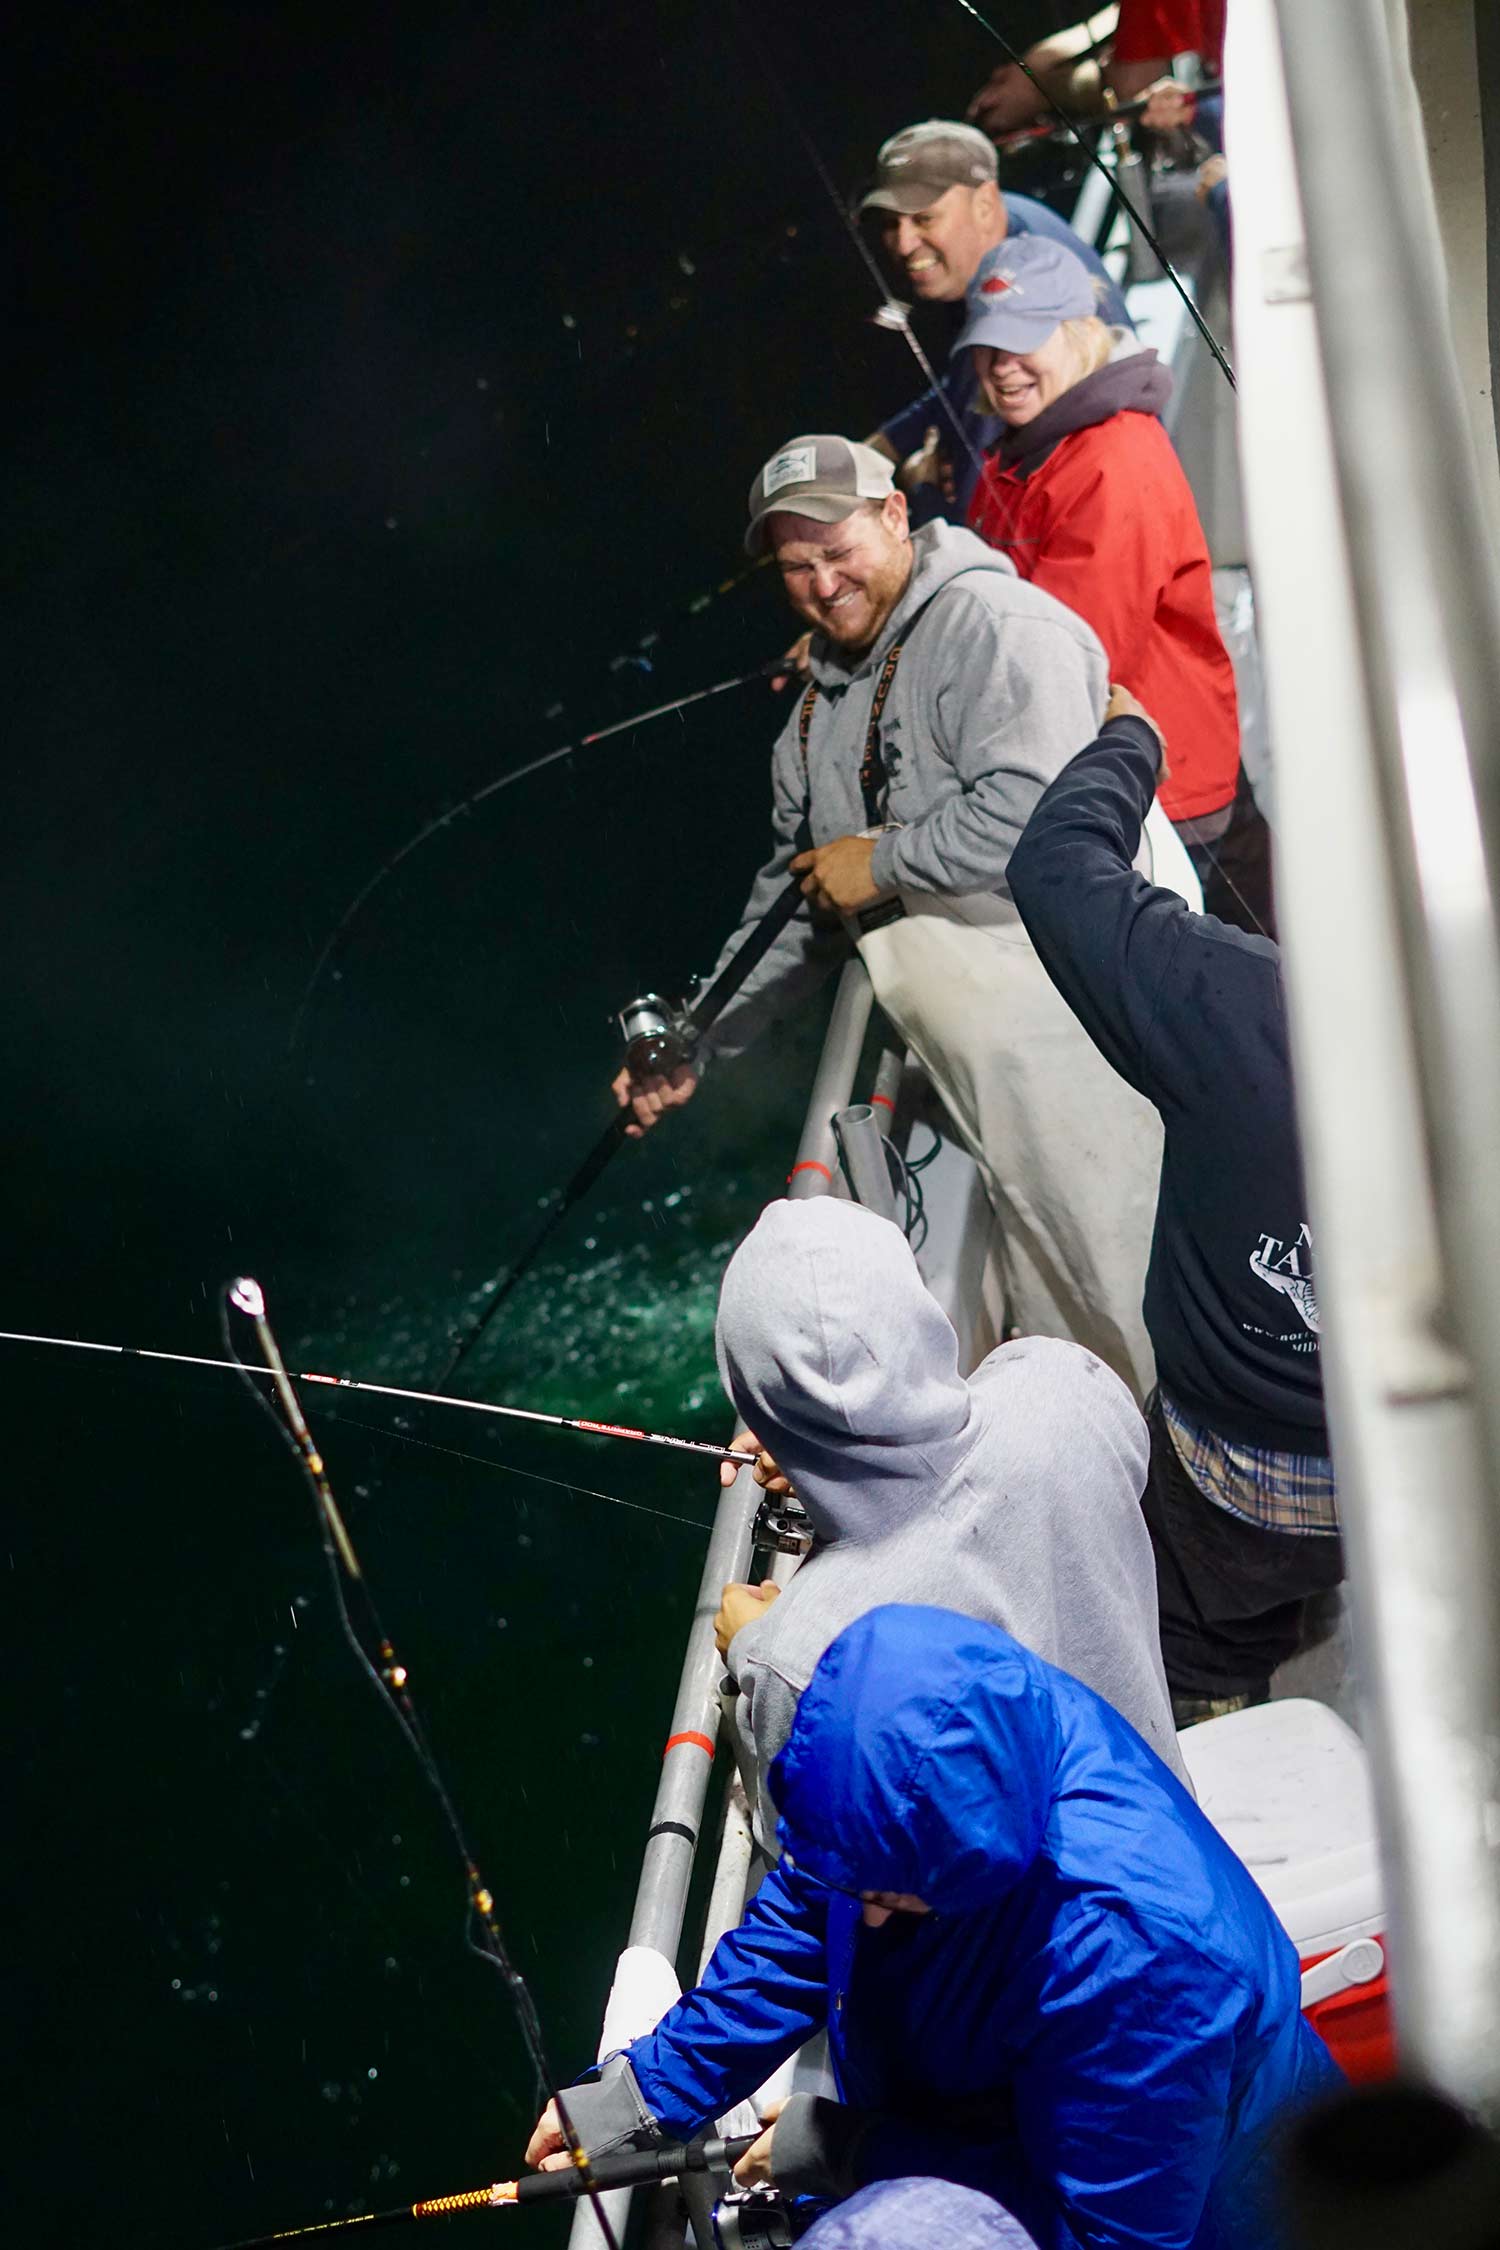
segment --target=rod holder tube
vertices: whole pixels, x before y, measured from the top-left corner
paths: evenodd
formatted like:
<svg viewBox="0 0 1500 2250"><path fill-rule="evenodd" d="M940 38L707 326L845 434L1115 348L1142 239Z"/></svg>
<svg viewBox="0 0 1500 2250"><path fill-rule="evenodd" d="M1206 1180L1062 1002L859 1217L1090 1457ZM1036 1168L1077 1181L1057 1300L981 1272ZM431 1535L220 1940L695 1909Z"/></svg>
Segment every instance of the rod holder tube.
<svg viewBox="0 0 1500 2250"><path fill-rule="evenodd" d="M895 1195L886 1154L885 1140L875 1109L869 1104L856 1104L841 1110L834 1115L833 1124L846 1176L856 1202L885 1219L895 1218Z"/></svg>

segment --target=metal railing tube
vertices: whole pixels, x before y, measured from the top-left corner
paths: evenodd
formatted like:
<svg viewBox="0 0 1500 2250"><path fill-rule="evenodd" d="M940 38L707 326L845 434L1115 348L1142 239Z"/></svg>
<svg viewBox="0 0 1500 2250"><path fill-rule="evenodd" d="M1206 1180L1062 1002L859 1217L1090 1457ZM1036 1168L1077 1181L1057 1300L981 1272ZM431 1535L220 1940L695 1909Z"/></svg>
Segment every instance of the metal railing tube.
<svg viewBox="0 0 1500 2250"><path fill-rule="evenodd" d="M680 1945L694 1862L713 1765L721 1714L719 1690L724 1668L714 1643L713 1622L725 1583L747 1577L760 1492L749 1469L743 1467L719 1500L698 1590L641 1868L627 1944L651 1947L674 1962ZM806 1113L788 1196L827 1193L835 1176L834 1113L848 1103L873 1000L867 973L856 957L843 969ZM590 2206L582 2203L573 2215L569 2250L598 2250L603 2239ZM631 2190L611 2190L603 2199L617 2237L623 2233Z"/></svg>
<svg viewBox="0 0 1500 2250"><path fill-rule="evenodd" d="M1500 1562L1500 1327L1497 1323L1494 1158L1500 1136L1500 983L1490 882L1494 780L1482 701L1500 709L1494 590L1463 484L1464 427L1430 258L1418 236L1426 195L1422 157L1398 130L1384 20L1374 0L1237 0L1228 35L1228 151L1237 187L1235 296L1246 500L1278 763L1277 878L1300 1118L1316 1247L1317 1306L1308 1323L1320 1333L1391 1911L1393 1976L1404 2059L1472 2105L1500 2115ZM1311 74L1338 55L1340 102L1311 101Z"/></svg>
<svg viewBox="0 0 1500 2250"><path fill-rule="evenodd" d="M873 1002L873 994L865 968L856 955L843 968L807 1108L801 1139L787 1185L787 1198L797 1200L830 1191L838 1181L838 1155L833 1126L834 1114L848 1104Z"/></svg>

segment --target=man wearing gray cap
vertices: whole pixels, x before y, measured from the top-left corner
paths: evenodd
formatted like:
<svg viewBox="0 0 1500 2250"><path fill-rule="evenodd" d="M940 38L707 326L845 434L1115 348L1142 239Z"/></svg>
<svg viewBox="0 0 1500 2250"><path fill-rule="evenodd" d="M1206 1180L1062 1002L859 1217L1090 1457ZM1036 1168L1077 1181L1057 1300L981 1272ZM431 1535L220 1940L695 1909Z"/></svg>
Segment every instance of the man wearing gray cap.
<svg viewBox="0 0 1500 2250"><path fill-rule="evenodd" d="M984 256L1012 235L1036 235L1060 242L1082 259L1097 283L1099 313L1111 326L1132 327L1123 298L1098 253L1044 203L999 190L996 149L982 132L952 120L930 120L900 131L880 147L875 183L861 201L861 211L877 219L883 249L907 296L919 303L952 305L957 332L967 291ZM895 462L922 461L899 479L913 496L916 516L940 513L962 523L983 453L999 433L978 392L967 354L951 359L938 384L885 424L868 442Z"/></svg>
<svg viewBox="0 0 1500 2250"><path fill-rule="evenodd" d="M773 555L794 611L811 630L810 682L773 749L773 848L721 959L727 960L797 872L808 901L717 1020L702 1053L738 1055L858 945L884 1011L931 1078L983 1172L997 1222L998 1272L1007 1327L1083 1343L1144 1396L1152 1375L1141 1310L1162 1140L1157 1115L1103 1060L1043 970L1007 892L1008 857L1047 785L1097 732L1108 689L1104 652L1092 629L969 531L936 521L914 533L885 457L835 435L797 437L764 464L751 490L747 551ZM637 1135L694 1093L698 1070L685 1066L666 1078L618 1074L613 1088ZM814 842L798 852L804 820Z"/></svg>

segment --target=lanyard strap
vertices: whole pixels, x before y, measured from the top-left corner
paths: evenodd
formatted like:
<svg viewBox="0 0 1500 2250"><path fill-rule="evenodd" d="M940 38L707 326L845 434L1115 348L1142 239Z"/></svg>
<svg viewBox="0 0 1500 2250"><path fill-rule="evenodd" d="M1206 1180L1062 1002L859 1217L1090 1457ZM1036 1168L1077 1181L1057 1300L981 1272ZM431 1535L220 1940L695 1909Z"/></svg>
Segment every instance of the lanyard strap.
<svg viewBox="0 0 1500 2250"><path fill-rule="evenodd" d="M880 748L880 723L904 644L897 643L889 651L875 690L859 770L859 780L866 823L872 827L880 825L885 817L880 797L888 789L888 777ZM810 730L818 692L817 684L808 687L799 712L798 733L805 779L808 773Z"/></svg>

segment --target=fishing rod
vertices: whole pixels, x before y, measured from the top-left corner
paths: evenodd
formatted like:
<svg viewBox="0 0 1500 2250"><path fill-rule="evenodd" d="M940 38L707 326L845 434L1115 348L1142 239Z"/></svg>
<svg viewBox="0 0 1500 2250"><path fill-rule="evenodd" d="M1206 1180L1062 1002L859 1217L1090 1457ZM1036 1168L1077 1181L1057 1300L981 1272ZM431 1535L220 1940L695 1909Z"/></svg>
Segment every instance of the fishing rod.
<svg viewBox="0 0 1500 2250"><path fill-rule="evenodd" d="M626 1063L636 1075L669 1073L690 1062L707 1031L804 903L800 877L793 877L712 984L685 1010L651 992L628 1002L618 1019L626 1045ZM562 1190L558 1201L532 1239L505 1271L505 1280L489 1283L492 1294L480 1315L454 1336L452 1351L435 1379L442 1385L450 1381L573 1208L587 1195L626 1138L633 1117L629 1106L620 1108ZM804 818L795 841L794 856L810 846L812 836Z"/></svg>
<svg viewBox="0 0 1500 2250"><path fill-rule="evenodd" d="M422 845L494 795L561 760L622 733L638 728L750 683L779 676L787 669L783 659L771 659L752 669L598 729L570 744L561 746L488 783L429 822L383 862L348 905L321 950L296 1009L288 1042L288 1053L295 1053L309 1006L324 971L351 926L380 885Z"/></svg>
<svg viewBox="0 0 1500 2250"><path fill-rule="evenodd" d="M560 2131L578 2181L578 2191L589 2198L606 2250L619 2248L599 2191L594 2167L578 2135L546 2055L540 2022L531 1990L510 1955L498 1923L493 1893L485 1882L444 1777L431 1748L411 1695L409 1670L399 1658L378 1611L272 1329L263 1290L255 1280L243 1276L226 1287L219 1311L225 1350L246 1381L247 1392L267 1414L296 1457L310 1488L340 1624L349 1647L396 1721L435 1797L463 1865L467 1906L465 1942L501 1974L512 2000L526 2051L539 2084L555 2107ZM231 1308L251 1321L276 1404L250 1380L251 1372L236 1348L230 1318ZM364 1628L377 1653L372 1655L349 1610L351 1598L361 1612Z"/></svg>
<svg viewBox="0 0 1500 2250"><path fill-rule="evenodd" d="M730 0L730 14L737 24L742 41L754 57L764 79L785 114L882 301L871 317L875 325L900 334L914 357L939 410L946 416L957 443L965 450L976 473L982 474L985 461L944 387L931 360L911 324L910 307L894 296L879 262L835 182L818 145L808 131L739 0Z"/></svg>
<svg viewBox="0 0 1500 2250"><path fill-rule="evenodd" d="M585 2191L575 2170L553 2170L372 2213L355 2215L272 2232L229 2246L225 2250L272 2250L273 2245L338 2233L357 2227L389 2227L417 2220L513 2207L535 2203L575 2200ZM692 2173L730 2171L752 2145L757 2135L743 2135L620 2153L592 2160L593 2181L599 2190L646 2185Z"/></svg>
<svg viewBox="0 0 1500 2250"><path fill-rule="evenodd" d="M1056 122L1048 121L1018 127L997 136L995 145L1002 155L1017 152L1043 138L1058 138ZM1152 90L1128 102L1116 102L1104 117L1088 121L1105 125L1138 121L1154 97ZM1195 86L1181 88L1182 93L1197 103L1223 94L1222 80L1206 80ZM1076 138L1076 130L1066 118L1070 135ZM1080 61L1088 59L1085 52L1073 59Z"/></svg>
<svg viewBox="0 0 1500 2250"><path fill-rule="evenodd" d="M579 1417L525 1409L436 1392L394 1386L341 1375L303 1370L291 1372L290 1380L348 1391L382 1396L418 1404L455 1407L495 1417L513 1419L595 1435L638 1442L753 1467L759 1456L701 1440ZM191 1355L120 1344L0 1330L0 1342L16 1342L260 1376L269 1371L245 1367L241 1361Z"/></svg>
<svg viewBox="0 0 1500 2250"><path fill-rule="evenodd" d="M1103 176L1112 194L1155 255L1163 271L1179 295L1194 324L1233 391L1238 389L1233 368L1183 281L1147 221L1126 194L1115 173L1104 164L1085 136L1082 125L1052 97L1025 59L971 0L956 1L1000 46L1009 61L1023 72L1047 107L1076 142L1088 162Z"/></svg>

